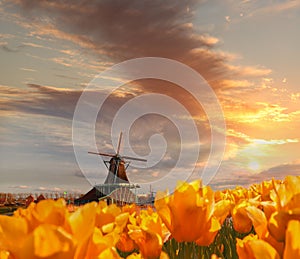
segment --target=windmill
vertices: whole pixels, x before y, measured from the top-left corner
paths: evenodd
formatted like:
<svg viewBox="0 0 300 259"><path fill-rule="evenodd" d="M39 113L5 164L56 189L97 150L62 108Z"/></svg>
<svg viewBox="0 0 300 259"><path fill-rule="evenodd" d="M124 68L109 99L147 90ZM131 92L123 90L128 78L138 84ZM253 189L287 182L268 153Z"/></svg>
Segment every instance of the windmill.
<svg viewBox="0 0 300 259"><path fill-rule="evenodd" d="M134 188L138 188L139 186L134 184L130 184L127 176L126 171L130 163L128 160L133 160L143 162L147 162L147 160L128 156L120 156L120 150L122 139L123 133L121 132L119 137L117 151L115 154L111 154L98 152L88 152L89 154L93 154L98 155L104 157L110 157L110 160L103 160L108 170L108 174L104 183L104 184L97 185L95 186L99 192L106 195L110 194L118 189L126 188L129 189ZM129 192L125 190L125 192Z"/></svg>

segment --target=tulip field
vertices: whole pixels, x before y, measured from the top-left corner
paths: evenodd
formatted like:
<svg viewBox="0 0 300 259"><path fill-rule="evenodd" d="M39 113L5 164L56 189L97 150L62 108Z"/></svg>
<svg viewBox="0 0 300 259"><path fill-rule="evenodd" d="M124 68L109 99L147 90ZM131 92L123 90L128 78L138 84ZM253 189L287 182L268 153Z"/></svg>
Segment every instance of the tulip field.
<svg viewBox="0 0 300 259"><path fill-rule="evenodd" d="M114 204L108 205L103 202L93 202L70 210L63 199L57 200L45 200L38 203L31 203L28 208L15 211L13 216L0 216L0 259L57 258L65 259L70 258L125 258L129 259L140 258L190 258L217 259L221 258L272 259L296 259L300 257L300 176L288 176L282 181L277 180L265 181L259 184L254 184L248 188L238 187L232 190L214 191L208 186L202 186L201 181L195 181L191 183L180 182L174 192L157 192L154 207L142 208L133 204L120 207Z"/></svg>

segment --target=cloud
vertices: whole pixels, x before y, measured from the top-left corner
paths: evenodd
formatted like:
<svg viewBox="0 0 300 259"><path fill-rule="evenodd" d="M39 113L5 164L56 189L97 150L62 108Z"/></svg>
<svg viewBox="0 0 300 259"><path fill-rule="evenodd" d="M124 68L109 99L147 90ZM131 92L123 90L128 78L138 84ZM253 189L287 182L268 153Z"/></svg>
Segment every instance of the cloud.
<svg viewBox="0 0 300 259"><path fill-rule="evenodd" d="M35 48L39 48L48 49L52 50L54 48L50 48L50 47L39 44L34 43L30 42L24 42L23 41L22 46Z"/></svg>
<svg viewBox="0 0 300 259"><path fill-rule="evenodd" d="M52 48L46 46L33 43L27 42L23 42L20 44L16 46L10 46L7 42L3 42L0 44L2 49L3 50L7 52L14 53L22 52L21 51L25 48L31 47L34 48L39 48L48 49L52 50ZM2 37L5 38L13 38L11 37L5 36L7 37ZM1 40L1 36L0 38Z"/></svg>
<svg viewBox="0 0 300 259"><path fill-rule="evenodd" d="M195 12L190 10L202 7L203 1L162 1L155 2L147 1L142 3L136 0L112 1L78 1L71 4L63 1L59 2L19 0L15 2L22 7L22 14L28 17L27 23L24 19L20 24L30 30L32 36L48 35L54 38L69 41L99 56L103 60L118 62L132 58L148 56L166 57L180 61L194 68L216 88L222 86L217 84L215 80L230 79L238 75L255 77L269 74L271 70L259 67L237 67L228 64L231 54L225 54L217 50L220 40L207 31L199 32L194 28ZM66 66L71 66L72 62L57 56L53 61ZM42 13L43 19L38 18Z"/></svg>
<svg viewBox="0 0 300 259"><path fill-rule="evenodd" d="M11 34L6 34L0 33L0 40L5 39L11 39L15 37L15 35Z"/></svg>
<svg viewBox="0 0 300 259"><path fill-rule="evenodd" d="M230 119L230 118L236 122L243 123L251 124L259 122L291 122L295 120L299 115L299 111L293 111L286 107L279 104L275 104L266 102L252 102L248 104L244 102L239 103L238 100L232 101L235 103L228 103L230 104L228 108L227 118Z"/></svg>
<svg viewBox="0 0 300 259"><path fill-rule="evenodd" d="M263 181L274 179L272 178L282 180L289 175L296 176L300 175L300 160L294 161L290 163L287 163L275 166L256 174L244 172L232 171L229 175L227 174L225 175L219 174L212 180L211 186L215 189L221 189L234 188L238 185L247 187L255 183L260 183Z"/></svg>
<svg viewBox="0 0 300 259"><path fill-rule="evenodd" d="M65 191L61 188L57 187L47 187L41 186L36 188L35 187L34 191L43 192L60 192Z"/></svg>
<svg viewBox="0 0 300 259"><path fill-rule="evenodd" d="M222 89L226 88L228 89L235 88L242 88L244 90L246 88L250 88L254 86L254 83L248 80L231 80L225 79L221 81L220 82L221 86L222 84Z"/></svg>
<svg viewBox="0 0 300 259"><path fill-rule="evenodd" d="M240 66L228 65L227 67L229 71L231 71L237 75L241 76L254 77L265 77L271 74L273 70L259 66Z"/></svg>
<svg viewBox="0 0 300 259"><path fill-rule="evenodd" d="M5 110L16 111L24 113L38 114L64 118L71 119L73 115L76 103L81 93L81 90L72 90L61 88L57 88L49 86L43 86L35 84L28 84L29 89L24 89L8 87L2 88L0 91L2 97L5 96L8 98L2 98L0 105L1 110Z"/></svg>
<svg viewBox="0 0 300 259"><path fill-rule="evenodd" d="M295 10L299 8L300 6L300 2L296 0L293 0L289 1L281 1L279 2L275 1L271 1L271 3L268 3L268 1L264 2L257 2L260 4L257 6L254 5L254 8L252 7L254 10L250 12L247 16L250 17L252 17L260 15L274 15L290 10Z"/></svg>
<svg viewBox="0 0 300 259"><path fill-rule="evenodd" d="M243 167L249 162L246 161L252 157L266 156L266 154L272 150L278 150L279 153L282 148L281 146L292 144L297 144L300 142L298 138L292 138L275 139L264 137L266 138L259 138L247 135L248 134L243 133L241 129L235 130L237 129L229 128L228 127L226 135L227 139L226 143L227 147L223 161L227 161L228 160L232 162L244 160ZM238 166L241 167L242 165Z"/></svg>
<svg viewBox="0 0 300 259"><path fill-rule="evenodd" d="M20 45L16 47L11 47L7 44L3 44L5 45L1 45L2 50L6 51L4 52L15 53L19 52L25 47L24 45Z"/></svg>
<svg viewBox="0 0 300 259"><path fill-rule="evenodd" d="M233 140L234 140L240 144L242 143L247 144L251 144L251 143L255 144L264 145L280 145L292 143L299 143L299 139L260 139L252 138L249 136L241 132L236 131L233 129L228 129L227 132L227 136Z"/></svg>
<svg viewBox="0 0 300 259"><path fill-rule="evenodd" d="M16 185L14 186L10 186L10 188L17 189L29 189L33 187L26 185Z"/></svg>
<svg viewBox="0 0 300 259"><path fill-rule="evenodd" d="M291 143L299 143L299 140L297 139L279 139L277 140L273 139L269 140L259 139L254 139L253 142L254 144L269 145L281 145Z"/></svg>
<svg viewBox="0 0 300 259"><path fill-rule="evenodd" d="M20 70L25 71L32 72L36 72L37 70L30 68L26 68L22 67L21 69L20 67Z"/></svg>

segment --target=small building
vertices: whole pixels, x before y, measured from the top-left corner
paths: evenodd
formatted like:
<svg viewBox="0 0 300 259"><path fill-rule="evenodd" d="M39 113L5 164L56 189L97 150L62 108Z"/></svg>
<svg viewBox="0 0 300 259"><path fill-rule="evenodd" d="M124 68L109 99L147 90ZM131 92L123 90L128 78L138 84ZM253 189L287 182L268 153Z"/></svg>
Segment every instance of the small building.
<svg viewBox="0 0 300 259"><path fill-rule="evenodd" d="M74 201L75 204L78 205L84 204L90 202L95 201L97 202L101 200L105 200L108 204L115 203L119 204L117 205L122 205L130 203L136 203L138 202L138 198L136 194L136 188L139 188L139 186L134 184L129 184L122 183L124 184L118 183L120 184L104 184L96 185L88 192L84 195ZM134 192L131 190L135 190Z"/></svg>
<svg viewBox="0 0 300 259"><path fill-rule="evenodd" d="M44 195L42 194L40 194L37 198L35 202L37 203L38 202L42 200L45 200L46 199Z"/></svg>
<svg viewBox="0 0 300 259"><path fill-rule="evenodd" d="M25 205L27 207L28 207L30 203L34 202L35 200L33 196L31 195L30 195L26 198Z"/></svg>

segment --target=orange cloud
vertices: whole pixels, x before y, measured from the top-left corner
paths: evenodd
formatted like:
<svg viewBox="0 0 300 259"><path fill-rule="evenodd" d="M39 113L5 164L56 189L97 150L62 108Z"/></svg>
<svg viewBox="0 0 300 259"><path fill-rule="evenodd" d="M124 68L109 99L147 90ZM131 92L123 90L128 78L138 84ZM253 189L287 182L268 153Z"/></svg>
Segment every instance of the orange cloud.
<svg viewBox="0 0 300 259"><path fill-rule="evenodd" d="M254 83L250 81L246 80L235 80L225 79L221 81L220 82L221 87L222 85L222 89L227 88L243 88L250 87L254 86Z"/></svg>
<svg viewBox="0 0 300 259"><path fill-rule="evenodd" d="M270 69L257 66L238 66L228 65L228 69L238 74L238 75L250 77L264 77L270 75L272 72L272 70Z"/></svg>

